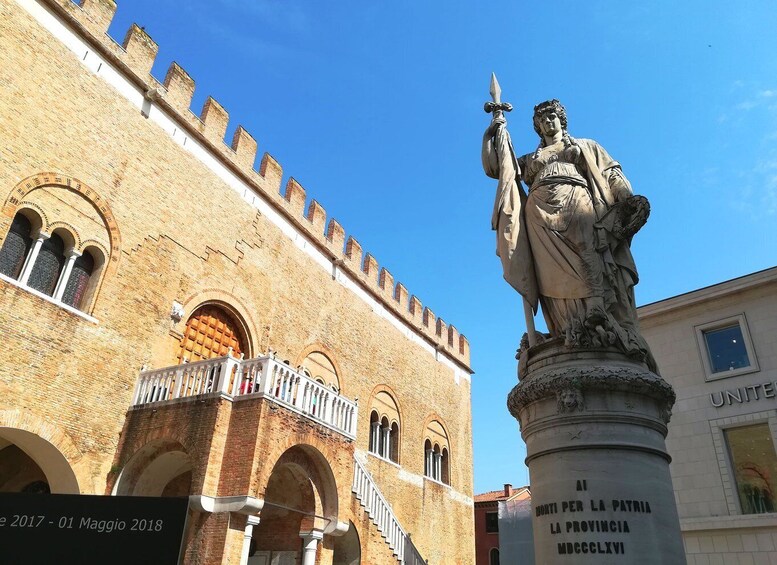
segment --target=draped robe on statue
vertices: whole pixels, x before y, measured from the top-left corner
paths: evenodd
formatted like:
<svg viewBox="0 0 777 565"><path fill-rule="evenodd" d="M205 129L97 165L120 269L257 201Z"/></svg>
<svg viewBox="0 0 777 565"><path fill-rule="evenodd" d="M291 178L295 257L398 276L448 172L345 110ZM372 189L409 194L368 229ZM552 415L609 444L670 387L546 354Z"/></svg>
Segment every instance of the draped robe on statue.
<svg viewBox="0 0 777 565"><path fill-rule="evenodd" d="M554 337L562 337L569 346L615 346L628 354L645 360L652 369L656 367L646 343L639 333L633 289L639 278L630 249L630 238L615 230L618 209L632 195L631 187L620 171L620 165L595 141L584 139L571 140L569 144L562 141L516 160L505 126L501 124L494 134L484 136L483 163L486 174L499 180L491 227L497 231L497 253L502 261L504 277L531 305L535 313L539 300L549 330ZM518 182L519 175L530 188L527 196Z"/></svg>

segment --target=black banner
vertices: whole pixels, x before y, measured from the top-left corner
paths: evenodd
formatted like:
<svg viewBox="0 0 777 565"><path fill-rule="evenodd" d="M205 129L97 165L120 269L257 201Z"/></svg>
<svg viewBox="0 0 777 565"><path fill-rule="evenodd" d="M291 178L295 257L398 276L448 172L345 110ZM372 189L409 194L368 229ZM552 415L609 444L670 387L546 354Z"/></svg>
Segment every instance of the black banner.
<svg viewBox="0 0 777 565"><path fill-rule="evenodd" d="M178 564L188 507L188 498L111 496L26 494L4 494L0 495L0 563L7 565L47 565L58 564L98 565L134 564L173 565Z"/></svg>

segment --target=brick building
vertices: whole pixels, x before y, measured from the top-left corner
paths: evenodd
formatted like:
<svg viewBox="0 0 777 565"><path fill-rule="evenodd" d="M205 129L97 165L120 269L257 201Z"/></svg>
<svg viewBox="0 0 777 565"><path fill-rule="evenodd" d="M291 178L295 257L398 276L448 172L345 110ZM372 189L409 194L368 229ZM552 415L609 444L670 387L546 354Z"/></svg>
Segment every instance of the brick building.
<svg viewBox="0 0 777 565"><path fill-rule="evenodd" d="M474 500L475 546L475 565L500 565L499 514L499 503L510 500L531 498L528 487L513 489L512 484L505 484L503 489L475 495Z"/></svg>
<svg viewBox="0 0 777 565"><path fill-rule="evenodd" d="M777 271L776 267L640 307L638 311L643 334L649 343L665 379L672 384L677 395L667 438L667 447L672 459L670 467L685 548L689 565L715 563L772 563L777 561Z"/></svg>
<svg viewBox="0 0 777 565"><path fill-rule="evenodd" d="M133 25L120 46L105 34L116 7L112 0L1 0L0 7L0 321L5 336L0 371L0 492L37 492L190 497L184 559L190 563L411 563L419 554L431 563L473 563L472 467L469 344L378 264L314 199L305 210L306 191L291 178L282 186L282 167L266 153L254 170L257 142L239 126L229 146L224 142L229 116L216 100L208 98L199 116L189 111L195 82L174 62L161 84L150 73L158 47L140 27Z"/></svg>

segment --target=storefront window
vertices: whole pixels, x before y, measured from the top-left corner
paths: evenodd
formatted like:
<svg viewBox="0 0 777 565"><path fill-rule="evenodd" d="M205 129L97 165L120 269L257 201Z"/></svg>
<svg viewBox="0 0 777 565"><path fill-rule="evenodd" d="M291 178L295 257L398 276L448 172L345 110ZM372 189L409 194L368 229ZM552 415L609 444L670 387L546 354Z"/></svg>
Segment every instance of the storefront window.
<svg viewBox="0 0 777 565"><path fill-rule="evenodd" d="M775 496L777 488L777 457L771 432L768 425L765 423L756 425L725 430L725 436L731 459L738 493L743 514L757 514L777 511Z"/></svg>

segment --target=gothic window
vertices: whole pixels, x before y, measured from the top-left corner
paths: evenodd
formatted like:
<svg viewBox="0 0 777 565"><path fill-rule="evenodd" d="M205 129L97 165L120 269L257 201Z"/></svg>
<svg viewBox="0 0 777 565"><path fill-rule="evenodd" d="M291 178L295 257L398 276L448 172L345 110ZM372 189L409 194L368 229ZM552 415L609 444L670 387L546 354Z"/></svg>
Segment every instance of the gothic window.
<svg viewBox="0 0 777 565"><path fill-rule="evenodd" d="M0 273L14 279L18 279L25 261L32 246L31 232L32 228L31 222L22 214L17 214L14 218L9 231L0 250Z"/></svg>
<svg viewBox="0 0 777 565"><path fill-rule="evenodd" d="M196 309L187 322L183 338L180 345L178 357L180 362L193 362L218 357L226 356L230 348L232 348L232 356L239 357L246 349L246 342L241 329L234 317L222 307L212 304L207 304Z"/></svg>
<svg viewBox="0 0 777 565"><path fill-rule="evenodd" d="M489 565L500 565L499 551L497 548L493 548L490 550L489 559Z"/></svg>
<svg viewBox="0 0 777 565"><path fill-rule="evenodd" d="M80 308L94 270L95 262L93 257L90 252L86 251L80 257L76 258L66 285L62 298L62 302L76 308Z"/></svg>
<svg viewBox="0 0 777 565"><path fill-rule="evenodd" d="M42 243L41 247L32 269L28 282L28 286L47 295L52 296L65 263L64 249L65 247L63 239L57 234L53 234Z"/></svg>

